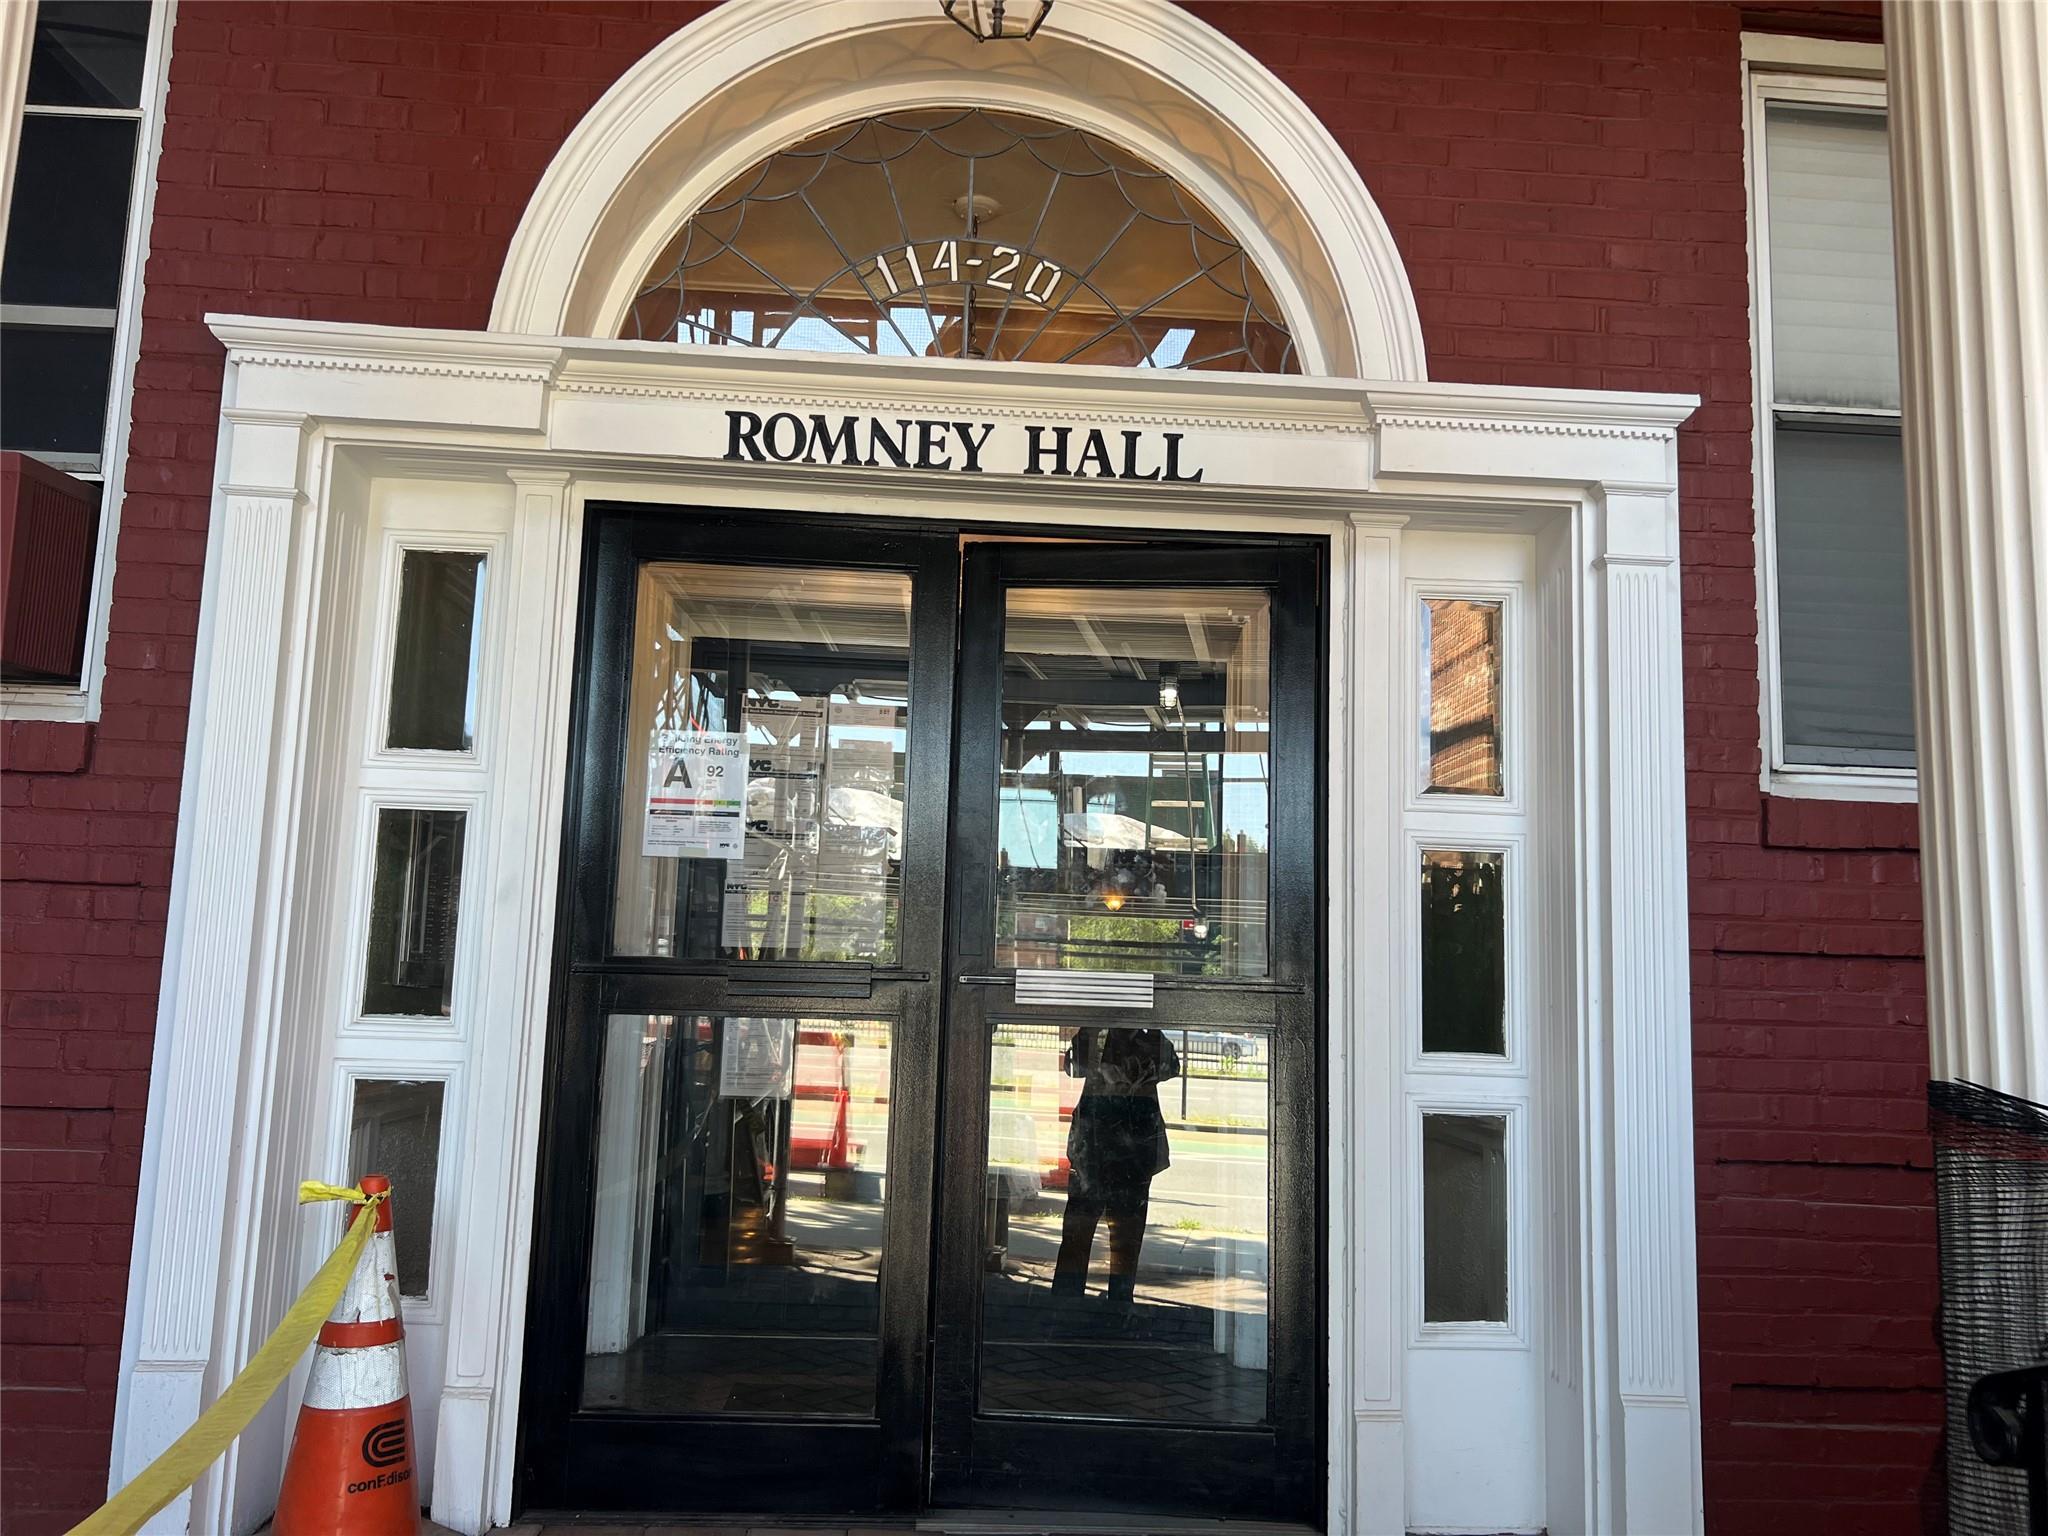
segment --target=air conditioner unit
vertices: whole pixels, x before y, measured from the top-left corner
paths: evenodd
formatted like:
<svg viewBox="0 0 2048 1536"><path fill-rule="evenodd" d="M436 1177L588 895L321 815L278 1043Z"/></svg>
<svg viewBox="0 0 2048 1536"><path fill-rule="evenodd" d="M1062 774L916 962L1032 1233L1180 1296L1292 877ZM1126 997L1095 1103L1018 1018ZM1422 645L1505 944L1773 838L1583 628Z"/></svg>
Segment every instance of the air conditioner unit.
<svg viewBox="0 0 2048 1536"><path fill-rule="evenodd" d="M18 452L0 452L0 677L9 682L74 684L80 679L94 579L101 487L77 479Z"/></svg>

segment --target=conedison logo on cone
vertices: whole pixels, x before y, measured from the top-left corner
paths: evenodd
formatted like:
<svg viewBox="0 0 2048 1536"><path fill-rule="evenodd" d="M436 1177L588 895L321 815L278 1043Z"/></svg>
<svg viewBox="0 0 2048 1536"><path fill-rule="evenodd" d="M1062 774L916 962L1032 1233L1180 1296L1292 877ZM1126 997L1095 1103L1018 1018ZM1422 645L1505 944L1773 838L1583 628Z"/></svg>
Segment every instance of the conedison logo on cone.
<svg viewBox="0 0 2048 1536"><path fill-rule="evenodd" d="M418 1531L418 1498L390 1198L374 1207L375 1232L345 1290L320 1331L273 1527L276 1536L408 1536ZM389 1193L389 1179L371 1174L360 1181L365 1194Z"/></svg>

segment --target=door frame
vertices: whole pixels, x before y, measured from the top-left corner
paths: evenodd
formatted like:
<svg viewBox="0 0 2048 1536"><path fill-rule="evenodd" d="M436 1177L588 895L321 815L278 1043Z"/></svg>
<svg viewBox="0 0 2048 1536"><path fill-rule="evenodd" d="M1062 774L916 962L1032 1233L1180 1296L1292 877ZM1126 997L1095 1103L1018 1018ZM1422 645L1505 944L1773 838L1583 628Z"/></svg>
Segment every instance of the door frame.
<svg viewBox="0 0 2048 1536"><path fill-rule="evenodd" d="M1231 1008L1263 1005L1273 1031L1274 1188L1308 1192L1304 1210L1275 1216L1308 1242L1271 1247L1275 1415L1266 1426L1108 1429L1160 1458L1227 1467L1269 1459L1274 1476L1224 1476L1212 1494L1243 1514L1321 1514L1325 1383L1317 1363L1329 1305L1324 1277L1324 892L1327 546L1301 537L1158 534L1093 545L1077 568L1074 548L1029 540L1093 538L1103 530L1033 523L994 527L939 519L892 520L853 531L812 514L734 516L729 510L604 502L585 508L570 752L528 1302L518 1501L521 1506L662 1513L881 1516L999 1500L1002 1487L1027 1493L1031 1476L971 1476L973 1432L975 1380L949 1390L932 1354L937 1340L964 1330L970 1369L979 1340L978 1242L987 1060L961 1043L986 1027L989 954L962 947L993 919L989 815L960 816L960 785L998 745L979 714L963 729L962 701L1001 682L1000 590L1009 585L1256 585L1272 590L1272 777L1311 785L1314 793L1273 800L1267 976L1199 985L1214 1023L1243 1022ZM587 1319L602 1045L594 1021L614 1012L889 1017L893 1031L889 1201L880 1281L876 1412L872 1420L589 1413L577 1405ZM610 952L617 859L634 820L622 800L637 570L648 562L898 571L911 577L910 696L901 950L891 966L628 957ZM1002 1419L1001 1433L1055 1466L1104 1434L1066 1423ZM699 1499L678 1506L643 1481L647 1463L689 1447ZM762 1508L748 1458L764 1455L818 1472L779 1487L782 1503ZM1309 1326L1279 1326L1280 1304L1290 1304Z"/></svg>
<svg viewBox="0 0 2048 1536"><path fill-rule="evenodd" d="M1327 545L1321 541L1242 539L1220 548L1217 534L1196 532L1181 539L1094 547L977 542L964 552L953 849L951 976L944 1059L946 1116L935 1257L931 1504L935 1507L1067 1508L1320 1522L1327 1386L1319 1355L1329 1307L1323 1249L1327 1142L1325 912ZM998 710L969 702L1003 699L1005 590L1033 586L1101 589L1199 586L1258 587L1270 591L1270 803L1266 974L1256 978L1156 979L1160 1027L1270 1027L1269 1416L1263 1424L1186 1426L1073 1420L978 1413L983 1284L981 1253L991 1028L998 1023L1129 1023L1127 1009L1044 1008L1004 1000L994 959L997 790L1002 734ZM1115 1487L1130 1465L1177 1469L1200 1493L1185 1509L1142 1508ZM1078 1500L1034 1481L1059 1465L1082 1469L1097 1497Z"/></svg>
<svg viewBox="0 0 2048 1536"><path fill-rule="evenodd" d="M1533 645L1553 663L1537 701L1558 834L1541 858L1550 1032L1538 1043L1547 1099L1531 1145L1560 1195L1535 1256L1545 1293L1535 1332L1551 1359L1540 1411L1553 1527L1693 1528L1700 1503L1677 434L1694 396L1311 378L1157 374L661 348L629 343L228 316L208 320L228 355L118 1407L112 1478L127 1481L183 1430L274 1326L326 1247L289 1196L309 1168L336 1169L346 1145L339 1080L363 1061L446 1075L454 1106L435 1216L436 1296L406 1311L435 1518L469 1531L510 1521L559 849L582 508L606 500L826 512L857 520L931 510L972 523L1037 515L1104 529L1302 532L1331 538L1330 962L1329 1379L1328 1519L1348 1530L1400 1529L1410 1461L1403 1275L1416 1241L1397 1204L1406 1170L1397 1125L1403 950L1385 899L1360 872L1390 866L1412 733L1391 659L1409 638L1399 582L1403 529L1528 533L1536 542ZM457 782L382 761L367 723L389 590L378 540L440 538L452 498L489 526L503 554L489 615L483 746L461 779L480 816L464 865L491 958L444 1027L406 1042L350 1019L349 972L364 853L361 810L377 787ZM1014 435L1023 420L1177 432L1204 482L1172 487L1029 477L991 458L986 475L723 462L728 409L973 414ZM291 1428L281 1398L167 1516L219 1534L261 1522ZM192 1224L175 1168L215 1168L227 1198L218 1224Z"/></svg>
<svg viewBox="0 0 2048 1536"><path fill-rule="evenodd" d="M912 1507L921 1481L931 1179L898 1172L931 1166L937 1123L937 1072L914 1064L937 1059L942 1002L957 619L957 544L951 529L901 524L855 530L813 517L734 516L727 508L676 510L622 502L589 506L583 525L578 640L540 1149L533 1219L518 1499L544 1508L672 1511L682 1506L641 1489L647 1460L694 1443L693 1476L705 1489L700 1512L746 1509L760 1455L820 1470L780 1513L863 1514L888 1506ZM588 1025L612 1012L884 1019L891 1025L890 1173L881 1252L916 1260L883 1264L879 1279L877 1406L873 1420L584 1413L577 1404L587 1318L601 1060L600 1032ZM611 941L619 851L634 822L624 803L620 747L627 739L638 568L651 560L726 566L806 566L899 573L910 578L908 761L899 953L888 967L832 962L775 963L614 955Z"/></svg>

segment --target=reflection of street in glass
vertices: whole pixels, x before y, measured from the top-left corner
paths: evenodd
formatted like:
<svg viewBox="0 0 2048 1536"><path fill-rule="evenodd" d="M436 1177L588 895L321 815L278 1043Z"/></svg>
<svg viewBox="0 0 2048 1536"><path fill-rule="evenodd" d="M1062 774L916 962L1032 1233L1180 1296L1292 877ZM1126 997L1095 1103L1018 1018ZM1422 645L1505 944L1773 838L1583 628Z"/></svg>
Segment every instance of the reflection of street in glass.
<svg viewBox="0 0 2048 1536"><path fill-rule="evenodd" d="M1179 1032L1146 1030L1089 1031L1020 1025L1000 1029L992 1053L981 1395L983 1411L1072 1414L1235 1423L1258 1422L1265 1414L1268 1289L1267 1085L1263 1055L1227 1064L1214 1058L1186 1074L1147 1041L1178 1041ZM1103 1034L1122 1037L1125 1081L1156 1078L1115 1102L1143 1104L1114 1129L1109 1188L1091 1166L1088 1099L1095 1083L1069 1075L1068 1039ZM1143 1225L1118 1232L1112 1202L1119 1197ZM1080 1244L1091 1239L1084 1278Z"/></svg>

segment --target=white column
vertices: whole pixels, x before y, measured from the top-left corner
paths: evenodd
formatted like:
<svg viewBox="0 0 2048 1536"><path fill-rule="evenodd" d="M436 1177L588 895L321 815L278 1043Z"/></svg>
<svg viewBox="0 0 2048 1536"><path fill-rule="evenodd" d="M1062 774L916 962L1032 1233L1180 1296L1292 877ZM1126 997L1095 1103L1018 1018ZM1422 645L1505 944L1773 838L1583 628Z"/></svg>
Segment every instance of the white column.
<svg viewBox="0 0 2048 1536"><path fill-rule="evenodd" d="M292 640L304 600L305 545L298 485L304 429L302 416L227 408L223 418L225 482L213 505L161 993L125 1333L134 1351L122 1375L110 1484L122 1486L183 1432L225 1384L221 1322L224 1273L237 1285L248 1267L227 1241L239 1213L259 1193L245 1187L252 1150L235 1136L268 1069L275 1024L275 953L281 931L279 834L290 815L285 793L296 705L305 660ZM148 1523L150 1531L180 1531L209 1519L217 1469Z"/></svg>
<svg viewBox="0 0 2048 1536"><path fill-rule="evenodd" d="M2048 15L2032 0L1887 5L1885 20L1891 89L1893 183L1912 596L1932 1074L2048 1102L2048 748L2044 735L2044 625L2048 620L2048 85Z"/></svg>

